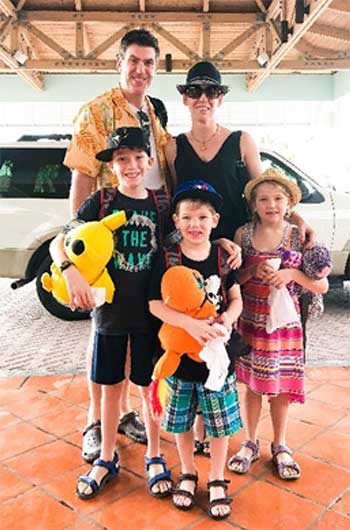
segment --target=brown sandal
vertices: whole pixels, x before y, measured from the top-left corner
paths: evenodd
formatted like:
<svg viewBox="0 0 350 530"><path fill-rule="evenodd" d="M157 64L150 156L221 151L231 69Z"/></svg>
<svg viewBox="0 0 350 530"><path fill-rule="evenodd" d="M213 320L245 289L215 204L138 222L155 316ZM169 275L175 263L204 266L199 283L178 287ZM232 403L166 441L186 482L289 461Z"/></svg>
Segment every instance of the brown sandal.
<svg viewBox="0 0 350 530"><path fill-rule="evenodd" d="M208 513L209 517L215 520L222 520L228 518L231 513L231 506L230 506L233 501L232 497L225 496L211 501L209 501ZM222 487L225 493L228 488L229 480L212 480L207 483L208 490L212 487ZM218 514L216 515L212 513L212 508L220 505L229 505L229 511L222 515Z"/></svg>

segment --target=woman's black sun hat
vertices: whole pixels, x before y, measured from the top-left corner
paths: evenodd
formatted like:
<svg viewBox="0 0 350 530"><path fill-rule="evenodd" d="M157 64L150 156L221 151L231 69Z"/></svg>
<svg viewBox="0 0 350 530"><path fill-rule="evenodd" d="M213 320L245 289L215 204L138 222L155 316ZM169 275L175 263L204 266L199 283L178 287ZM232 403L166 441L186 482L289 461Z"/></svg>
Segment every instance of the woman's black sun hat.
<svg viewBox="0 0 350 530"><path fill-rule="evenodd" d="M197 63L191 67L187 74L186 80L186 84L182 84L175 86L180 94L184 94L187 88L192 85L201 85L205 84L220 87L222 94L225 95L229 90L229 86L221 84L221 75L219 71L213 63L206 61Z"/></svg>

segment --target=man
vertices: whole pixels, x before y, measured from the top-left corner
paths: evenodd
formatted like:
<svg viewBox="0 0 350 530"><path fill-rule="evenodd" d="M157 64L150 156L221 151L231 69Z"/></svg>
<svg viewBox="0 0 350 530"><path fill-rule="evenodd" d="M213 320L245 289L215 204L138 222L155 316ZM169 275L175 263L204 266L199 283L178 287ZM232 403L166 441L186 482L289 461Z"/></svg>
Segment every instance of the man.
<svg viewBox="0 0 350 530"><path fill-rule="evenodd" d="M72 217L75 217L82 202L96 189L117 184L115 177L107 165L97 160L94 155L106 147L107 137L118 127L141 127L151 146L151 154L154 159L154 163L146 178L146 186L154 190L164 185L167 190L171 187L168 179L163 148L171 136L164 130L166 111L161 101L145 96L155 76L159 54L159 47L157 39L145 29L135 29L125 34L121 41L117 64L120 80L119 86L99 96L81 108L74 121L74 134L65 158L65 165L72 169L72 180L70 194L70 208ZM101 391L99 386L91 382L88 377L90 404L87 426L84 431L82 455L85 460L90 462L99 456L101 441L100 417L101 413ZM139 418L137 412L132 410L129 401L128 381L126 382L123 391L120 421L118 431L141 443L146 443L145 427ZM90 372L92 343L91 340L88 355L88 365Z"/></svg>

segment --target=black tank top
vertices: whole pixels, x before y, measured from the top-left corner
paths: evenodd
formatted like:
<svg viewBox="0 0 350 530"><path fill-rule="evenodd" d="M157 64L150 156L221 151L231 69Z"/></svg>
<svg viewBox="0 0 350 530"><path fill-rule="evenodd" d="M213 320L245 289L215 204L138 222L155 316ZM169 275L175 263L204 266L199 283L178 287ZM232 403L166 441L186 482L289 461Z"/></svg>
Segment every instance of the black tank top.
<svg viewBox="0 0 350 530"><path fill-rule="evenodd" d="M224 198L224 204L218 227L212 232L212 239L214 240L220 237L225 237L232 240L236 229L247 222L249 218L248 209L243 194L244 187L249 178L244 164L241 159L240 146L241 131L236 131L228 136L217 153L212 160L208 161L201 160L189 142L185 134L181 134L176 138L177 154L174 164L177 177L177 183L181 184L190 180L201 179L211 184Z"/></svg>

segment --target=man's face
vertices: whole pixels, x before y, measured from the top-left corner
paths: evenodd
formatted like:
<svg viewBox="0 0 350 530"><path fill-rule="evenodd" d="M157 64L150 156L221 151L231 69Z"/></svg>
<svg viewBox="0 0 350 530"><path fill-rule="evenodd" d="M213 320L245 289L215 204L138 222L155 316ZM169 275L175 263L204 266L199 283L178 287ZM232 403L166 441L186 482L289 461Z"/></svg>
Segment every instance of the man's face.
<svg viewBox="0 0 350 530"><path fill-rule="evenodd" d="M131 94L138 95L143 95L146 93L152 82L156 71L157 62L155 49L151 47L144 47L136 44L132 44L127 49L123 57L118 58L117 63L118 70L120 74L120 83L122 88Z"/></svg>

